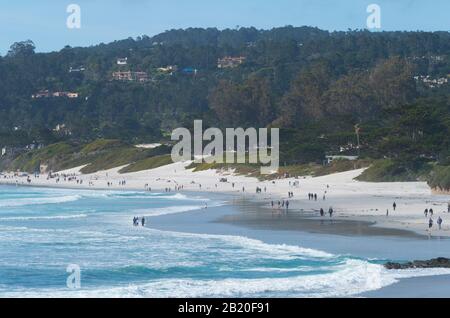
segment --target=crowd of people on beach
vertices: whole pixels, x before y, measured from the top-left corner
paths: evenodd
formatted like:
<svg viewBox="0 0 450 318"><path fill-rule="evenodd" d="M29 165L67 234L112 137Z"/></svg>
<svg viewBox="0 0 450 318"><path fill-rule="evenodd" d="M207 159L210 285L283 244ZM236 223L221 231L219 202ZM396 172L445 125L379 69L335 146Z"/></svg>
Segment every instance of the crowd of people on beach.
<svg viewBox="0 0 450 318"><path fill-rule="evenodd" d="M333 216L334 210L331 206L328 210L329 217L332 218ZM323 217L325 216L325 212L323 208L321 208L320 211L320 216Z"/></svg>
<svg viewBox="0 0 450 318"><path fill-rule="evenodd" d="M289 206L290 204L289 200L281 200L280 202L280 199L277 203L277 209L279 210L283 208L286 208L284 209L289 210ZM271 202L272 209L275 209L275 203L276 202L272 201Z"/></svg>
<svg viewBox="0 0 450 318"><path fill-rule="evenodd" d="M75 173L51 173L45 175L47 181L53 180L58 186L62 181L66 185L74 184L81 186L85 184L92 188L102 180L106 183L107 188L127 187L127 180L124 178L114 182L109 177L106 171L105 178L98 175L83 176ZM300 186L300 180L289 180L289 188L287 192L287 197L279 200L272 200L270 204L273 210L278 209L288 211L291 203L290 200L294 198L294 191L298 194ZM33 184L33 179L35 179L37 184L43 183L36 179L44 177L38 173L33 174L21 173L12 173L8 174L2 174L1 178L8 181L5 183L18 185ZM428 230L431 234L432 229L436 227L443 231L444 217L442 213L436 214L432 207L424 210L424 215L427 221ZM197 186L199 190L209 191L211 186L216 189L223 188L222 184L230 184L233 189L239 189L237 182L228 182L228 178L221 178L219 182L203 189L202 184L192 180L191 185ZM167 187L163 188L166 193L174 191L182 191L186 187L174 180L163 178L155 181L173 183L174 187ZM321 217L323 217L327 214L332 218L335 214L334 208L330 206L327 210L322 207L317 207ZM256 186L256 194L269 193L267 186L269 183ZM307 193L309 201L319 202L319 194L314 192ZM397 202L393 202L392 207L397 216L403 209L398 206ZM323 192L322 200L326 202L330 186L327 184ZM245 196L246 190L246 184L241 184L241 189L236 192L242 192ZM281 178L269 182L275 188L279 183ZM149 183L145 183L143 188L147 191L153 191ZM140 218L133 218L133 224L139 223ZM392 214L388 208L385 215L388 217ZM450 201L447 206L447 213L450 213ZM205 210L208 205L205 204Z"/></svg>
<svg viewBox="0 0 450 318"><path fill-rule="evenodd" d="M263 189L260 187L256 187L256 193L259 194L263 192ZM264 188L264 193L268 192L267 191L267 189L265 186Z"/></svg>
<svg viewBox="0 0 450 318"><path fill-rule="evenodd" d="M425 218L428 219L428 229L431 233L432 228L433 230L434 222L435 222L433 218L434 214L434 210L432 208L428 209L427 207L424 212ZM443 220L441 216L440 215L436 221L437 226L438 224L438 229L441 230L442 230ZM450 203L448 203L448 205L447 212L450 213Z"/></svg>

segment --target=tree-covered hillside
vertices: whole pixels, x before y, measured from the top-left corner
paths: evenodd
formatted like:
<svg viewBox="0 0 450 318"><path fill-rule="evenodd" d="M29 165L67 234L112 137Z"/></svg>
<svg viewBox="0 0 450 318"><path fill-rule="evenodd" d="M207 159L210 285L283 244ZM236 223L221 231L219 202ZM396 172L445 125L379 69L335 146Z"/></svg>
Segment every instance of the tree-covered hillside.
<svg viewBox="0 0 450 318"><path fill-rule="evenodd" d="M224 127L253 126L282 128L282 162L288 164L322 161L326 153L360 154L365 157L406 162L413 167L431 161L444 165L449 163L450 97L450 32L370 32L366 31L330 32L308 27L285 27L268 30L244 28L236 30L198 29L172 30L153 37L144 36L86 48L65 48L58 52L36 54L31 40L14 44L8 54L0 59L0 145L21 146L32 143L50 144L63 141L87 143L99 138L117 139L130 143L158 141L165 138L172 129L182 126L191 127L194 119L204 119L205 125ZM225 57L244 57L243 63L218 68L218 60ZM361 148L356 148L355 125L360 126ZM129 80L113 80L113 72L123 72L118 75L130 76ZM136 80L140 72L146 72L144 80ZM71 98L66 93L78 94Z"/></svg>

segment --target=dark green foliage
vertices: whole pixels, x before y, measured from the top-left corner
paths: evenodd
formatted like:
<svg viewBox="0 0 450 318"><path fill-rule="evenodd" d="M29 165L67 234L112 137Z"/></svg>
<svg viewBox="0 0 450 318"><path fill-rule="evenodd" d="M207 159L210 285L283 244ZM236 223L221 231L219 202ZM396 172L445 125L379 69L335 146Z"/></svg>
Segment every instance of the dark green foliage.
<svg viewBox="0 0 450 318"><path fill-rule="evenodd" d="M34 143L52 144L64 142L79 155L57 160L52 164L63 167L76 164L89 164L84 171L88 172L134 162L151 166L144 152L129 145L137 143L159 141L166 138L175 127L192 127L193 119L204 119L204 127L281 127L281 165L286 166L313 162L321 164L326 154L360 155L364 158L387 159L395 161L395 168L385 167L381 169L400 178L414 179L414 169L422 170L422 165L437 161L444 166L449 164L450 122L450 84L432 88L414 81L414 76L447 77L450 73L450 32L369 32L365 31L329 32L307 27L285 27L268 30L244 28L237 30L198 29L171 30L151 38L146 36L85 48L66 47L62 51L43 54L34 52L34 44L29 41L14 44L7 56L0 58L0 145L19 146ZM152 79L145 83L111 82L112 72L118 70L146 71ZM44 89L55 91L74 91L80 94L79 99L57 98L31 99L32 94ZM246 63L231 69L217 69L217 59L226 56L246 56ZM42 153L20 156L14 167L25 167L21 160L28 156L26 170L32 170L39 160L49 160ZM162 73L156 69L175 64L180 70L187 67L198 69L197 75L187 75L179 71L171 75ZM52 130L59 124L65 124L71 134L59 134ZM356 148L355 124L361 127L360 137L361 149ZM118 66L115 60L120 57L128 57L128 66ZM110 141L97 141L84 150L79 147L98 139L106 139ZM81 66L86 70L79 72L68 71ZM114 157L112 149L120 155Z"/></svg>
<svg viewBox="0 0 450 318"><path fill-rule="evenodd" d="M431 165L424 163L419 163L413 164L408 161L379 160L372 164L370 168L363 172L363 174L356 179L361 181L378 182L386 182L409 181L416 181L420 179L425 180L427 179L428 175L432 168Z"/></svg>
<svg viewBox="0 0 450 318"><path fill-rule="evenodd" d="M439 190L450 191L450 166L436 166L434 170L433 170L429 179L429 182L430 186Z"/></svg>
<svg viewBox="0 0 450 318"><path fill-rule="evenodd" d="M44 165L48 166L48 170L58 171L81 166L85 166L80 171L84 173L92 173L117 167L131 165L130 170L126 166L123 171L139 171L141 167L149 169L151 165L141 165L148 159L159 158L170 153L171 148L167 146L162 146L152 149L146 149L138 148L118 140L112 140L100 139L88 144L82 145L64 142L53 144L42 149L27 152L19 156L10 164L2 168L11 171L24 171L32 173L40 170L40 166ZM157 162L162 162L158 159Z"/></svg>
<svg viewBox="0 0 450 318"><path fill-rule="evenodd" d="M124 168L119 171L121 173L128 173L146 170L153 169L173 163L172 159L170 155L161 155L163 156L158 156L146 158L131 164L128 166Z"/></svg>

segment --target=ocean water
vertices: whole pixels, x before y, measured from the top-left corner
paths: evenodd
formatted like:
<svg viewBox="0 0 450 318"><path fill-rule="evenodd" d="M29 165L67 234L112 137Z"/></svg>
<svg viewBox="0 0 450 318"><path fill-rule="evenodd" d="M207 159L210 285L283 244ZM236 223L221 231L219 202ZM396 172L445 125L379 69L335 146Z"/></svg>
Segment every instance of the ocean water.
<svg viewBox="0 0 450 318"><path fill-rule="evenodd" d="M179 233L156 230L151 228L152 217L170 213L180 213L201 209L208 203L208 212L218 208L226 208L225 203L205 196L174 193L167 194L139 192L101 191L31 188L0 186L0 297L346 297L373 290L395 283L399 278L435 274L450 273L441 270L427 271L388 271L383 268L381 260L370 260L348 256L336 255L302 246L267 244L261 241L239 236ZM68 265L80 266L81 273L79 289L67 288ZM133 216L145 216L149 225L145 228L132 226Z"/></svg>

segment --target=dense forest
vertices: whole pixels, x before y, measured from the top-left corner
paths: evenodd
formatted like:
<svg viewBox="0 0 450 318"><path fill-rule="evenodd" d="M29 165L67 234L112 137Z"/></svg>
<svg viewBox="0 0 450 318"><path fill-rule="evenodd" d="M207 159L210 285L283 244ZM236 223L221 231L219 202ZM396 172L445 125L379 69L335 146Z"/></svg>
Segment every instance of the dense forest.
<svg viewBox="0 0 450 318"><path fill-rule="evenodd" d="M309 162L321 162L326 154L355 154L374 159L389 159L407 165L401 169L417 170L425 162L436 162L445 166L449 164L450 96L450 32L374 32L364 31L328 32L312 27L289 27L270 29L241 28L233 30L201 29L171 30L153 37L143 36L85 48L66 47L59 52L36 53L32 40L12 44L9 53L0 59L0 146L22 146L33 143L50 144L63 141L86 143L99 138L116 139L130 143L154 142L166 139L171 130L180 126L191 127L194 119L203 118L205 125L223 127L281 127L282 158L283 164L299 164ZM118 71L147 72L146 81L113 80L113 73ZM218 60L225 57L245 57L244 63L230 67L218 67ZM47 92L76 92L77 99L65 96L36 98L36 93ZM356 146L355 126L359 132L361 147Z"/></svg>

